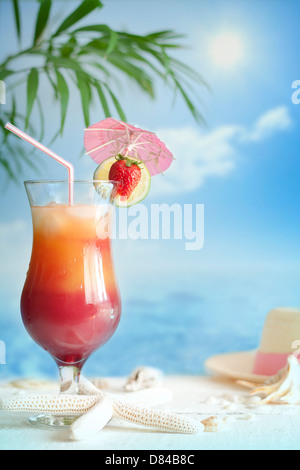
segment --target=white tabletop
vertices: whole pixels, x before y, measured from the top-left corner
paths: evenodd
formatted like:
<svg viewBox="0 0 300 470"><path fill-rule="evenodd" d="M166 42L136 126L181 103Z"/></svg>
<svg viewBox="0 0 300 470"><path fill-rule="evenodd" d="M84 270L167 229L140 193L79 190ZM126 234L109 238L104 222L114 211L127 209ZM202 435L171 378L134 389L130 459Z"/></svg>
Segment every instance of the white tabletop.
<svg viewBox="0 0 300 470"><path fill-rule="evenodd" d="M94 450L98 449L111 450L162 450L235 449L299 449L300 414L298 405L268 405L258 406L249 401L249 391L224 378L192 376L170 376L164 378L163 386L169 388L173 393L173 400L159 409L170 411L191 417L198 421L213 415L218 416L224 420L222 427L215 433L203 433L191 435L164 433L142 428L114 419L98 434L84 441L71 441L67 431L55 431L33 428L26 423L26 414L16 413L0 412L0 450ZM110 391L121 391L125 380L120 378L107 378ZM3 383L0 387L0 398L6 397L18 392L16 388L12 388Z"/></svg>

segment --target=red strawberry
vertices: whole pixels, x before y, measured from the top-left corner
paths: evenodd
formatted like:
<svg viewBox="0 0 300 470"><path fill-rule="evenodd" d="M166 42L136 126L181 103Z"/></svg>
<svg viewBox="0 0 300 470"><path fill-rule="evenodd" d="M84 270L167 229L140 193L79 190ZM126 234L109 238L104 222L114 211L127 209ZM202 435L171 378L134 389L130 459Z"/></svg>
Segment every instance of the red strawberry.
<svg viewBox="0 0 300 470"><path fill-rule="evenodd" d="M109 174L109 179L119 182L117 194L128 199L140 181L141 179L141 169L139 166L140 162L131 160L132 159L119 155L116 157L117 161L111 166Z"/></svg>

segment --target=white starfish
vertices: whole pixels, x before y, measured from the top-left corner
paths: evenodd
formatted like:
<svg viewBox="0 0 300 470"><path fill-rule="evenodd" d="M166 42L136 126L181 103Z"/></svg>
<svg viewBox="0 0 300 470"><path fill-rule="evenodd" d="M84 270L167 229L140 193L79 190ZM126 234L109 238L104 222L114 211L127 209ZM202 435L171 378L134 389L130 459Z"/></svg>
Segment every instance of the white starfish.
<svg viewBox="0 0 300 470"><path fill-rule="evenodd" d="M61 415L81 415L71 426L71 438L76 439L83 439L101 430L110 420L114 416L129 422L167 432L172 432L192 434L204 431L204 424L183 416L159 411L139 405L149 402L151 406L165 403L170 400L170 391L162 387L129 393L125 400L123 394L121 399L113 395L102 392L86 379L82 379L79 385L79 395L67 393L57 394L27 394L7 399L0 400L0 410L14 411L39 412Z"/></svg>

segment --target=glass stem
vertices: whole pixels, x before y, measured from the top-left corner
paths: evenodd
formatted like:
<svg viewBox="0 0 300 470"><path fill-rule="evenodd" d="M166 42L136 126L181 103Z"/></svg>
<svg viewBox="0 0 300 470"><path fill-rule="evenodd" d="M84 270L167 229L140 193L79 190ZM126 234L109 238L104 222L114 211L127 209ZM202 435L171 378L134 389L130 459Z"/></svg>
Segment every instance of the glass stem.
<svg viewBox="0 0 300 470"><path fill-rule="evenodd" d="M78 386L80 378L80 369L79 369L75 366L61 366L59 367L60 377L60 393L65 394L77 394L78 392Z"/></svg>

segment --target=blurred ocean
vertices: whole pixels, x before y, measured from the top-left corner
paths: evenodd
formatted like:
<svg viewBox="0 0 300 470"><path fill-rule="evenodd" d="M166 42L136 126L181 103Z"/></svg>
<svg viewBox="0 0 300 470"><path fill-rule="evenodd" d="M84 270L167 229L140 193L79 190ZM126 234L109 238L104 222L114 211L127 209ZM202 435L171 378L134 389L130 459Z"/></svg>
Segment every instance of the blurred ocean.
<svg viewBox="0 0 300 470"><path fill-rule="evenodd" d="M267 270L224 272L206 272L194 273L187 281L169 282L164 286L153 286L149 281L142 290L137 284L136 289L121 290L123 301L123 315L119 328L110 342L93 354L87 362L84 371L85 375L91 376L128 375L136 366L145 365L160 368L165 374L201 374L205 372L203 363L210 355L234 351L253 349L258 346L265 317L269 310L278 306L300 306L300 290L299 285L300 271ZM0 379L22 376L45 378L57 376L56 365L49 355L33 342L23 327L17 305L11 306L1 304L0 309L0 339L6 343L6 365L0 365Z"/></svg>

